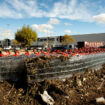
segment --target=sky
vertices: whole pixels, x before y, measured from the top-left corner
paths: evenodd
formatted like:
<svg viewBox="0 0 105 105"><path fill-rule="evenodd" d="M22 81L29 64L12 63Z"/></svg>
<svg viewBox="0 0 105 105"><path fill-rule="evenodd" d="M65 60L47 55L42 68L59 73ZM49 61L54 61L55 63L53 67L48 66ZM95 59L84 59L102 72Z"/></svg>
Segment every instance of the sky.
<svg viewBox="0 0 105 105"><path fill-rule="evenodd" d="M54 36L58 36L66 34L73 35L83 34L100 33L104 33L105 31L105 0L0 0L0 39L3 39L8 38L12 39L15 37L15 33L16 33L18 29L21 29L23 25L29 25L33 30L37 32L38 36L39 37Z"/></svg>

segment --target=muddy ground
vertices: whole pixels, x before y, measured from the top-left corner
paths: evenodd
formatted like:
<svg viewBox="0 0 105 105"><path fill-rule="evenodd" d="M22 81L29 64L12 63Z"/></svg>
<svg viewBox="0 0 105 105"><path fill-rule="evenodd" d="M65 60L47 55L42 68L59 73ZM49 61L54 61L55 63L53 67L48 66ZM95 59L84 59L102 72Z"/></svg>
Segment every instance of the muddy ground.
<svg viewBox="0 0 105 105"><path fill-rule="evenodd" d="M100 97L104 97L105 99L105 66L104 64L103 68L97 71L93 71L89 70L87 72L80 74L73 74L73 76L69 78L67 78L63 80L45 80L41 82L36 82L33 86L32 84L28 84L24 81L20 81L16 83L12 83L5 81L4 83L0 83L0 105L47 105L47 104L43 102L41 98L40 93L43 93L44 90L46 90L50 96L54 99L55 103L55 105L104 105L105 103L96 103L96 98Z"/></svg>

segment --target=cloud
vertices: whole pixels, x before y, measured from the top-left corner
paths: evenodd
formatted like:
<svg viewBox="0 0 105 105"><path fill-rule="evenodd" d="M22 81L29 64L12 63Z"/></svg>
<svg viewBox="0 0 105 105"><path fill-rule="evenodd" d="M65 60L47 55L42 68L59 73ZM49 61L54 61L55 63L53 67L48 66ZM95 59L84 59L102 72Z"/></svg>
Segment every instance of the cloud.
<svg viewBox="0 0 105 105"><path fill-rule="evenodd" d="M52 34L53 32L48 29L54 29L54 27L50 24L38 24L40 25L36 24L34 24L33 23L32 28L39 32L48 34Z"/></svg>
<svg viewBox="0 0 105 105"><path fill-rule="evenodd" d="M96 22L100 23L105 24L105 14L98 14L100 15L93 16L93 18Z"/></svg>
<svg viewBox="0 0 105 105"><path fill-rule="evenodd" d="M65 30L66 35L67 34L71 33L71 30Z"/></svg>
<svg viewBox="0 0 105 105"><path fill-rule="evenodd" d="M73 24L69 23L63 23L67 26L71 26Z"/></svg>
<svg viewBox="0 0 105 105"><path fill-rule="evenodd" d="M34 0L28 0L30 1L26 0L27 1L21 0L5 0L5 2L1 3L0 6L0 17L6 18L4 17L15 18L24 18L39 17L43 17L44 16L46 12L39 8L39 7L38 3ZM4 10L4 12L1 11Z"/></svg>
<svg viewBox="0 0 105 105"><path fill-rule="evenodd" d="M78 20L87 21L91 22L92 20L92 16L91 9L90 11L88 7L90 4L90 2L87 6L86 2L78 3L77 4L77 0L72 0L68 3L58 2L55 3L52 9L47 15L49 17L58 17L62 19Z"/></svg>
<svg viewBox="0 0 105 105"><path fill-rule="evenodd" d="M0 6L0 17L5 18L22 18L22 14L20 13L15 13L17 12L13 10L11 9L10 9L8 5L4 3L1 3Z"/></svg>
<svg viewBox="0 0 105 105"><path fill-rule="evenodd" d="M10 38L12 38L13 37L12 30L8 29L1 29L0 36L1 39Z"/></svg>
<svg viewBox="0 0 105 105"><path fill-rule="evenodd" d="M61 21L55 18L50 18L49 22L47 23L52 24L59 24L60 22Z"/></svg>
<svg viewBox="0 0 105 105"><path fill-rule="evenodd" d="M40 3L40 6L45 8L48 9L49 9L48 5L44 4L45 3Z"/></svg>
<svg viewBox="0 0 105 105"><path fill-rule="evenodd" d="M105 9L105 7L101 5L102 4L98 2L100 1L94 2L90 2L87 0L82 1L76 0L61 0L53 2L50 3L53 3L49 5L45 5L47 4L43 2L39 2L38 0L2 0L0 4L0 17L5 18L24 18L43 17L48 17L52 19L51 21L54 21L55 24L57 24L57 20L55 23L54 19L59 18L62 19L77 20L82 21L93 22L93 16L97 16L100 12L102 13ZM101 0L100 2L102 2Z"/></svg>

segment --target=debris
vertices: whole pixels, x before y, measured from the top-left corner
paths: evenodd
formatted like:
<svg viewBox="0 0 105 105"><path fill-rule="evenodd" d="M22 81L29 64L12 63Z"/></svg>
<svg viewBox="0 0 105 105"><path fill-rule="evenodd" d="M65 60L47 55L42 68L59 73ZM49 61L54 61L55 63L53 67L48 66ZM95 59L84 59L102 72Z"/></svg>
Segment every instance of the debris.
<svg viewBox="0 0 105 105"><path fill-rule="evenodd" d="M87 81L86 80L85 76L83 79L83 82Z"/></svg>
<svg viewBox="0 0 105 105"><path fill-rule="evenodd" d="M43 94L40 94L43 101L49 105L54 105L54 101L52 97L46 92L48 91L44 91Z"/></svg>
<svg viewBox="0 0 105 105"><path fill-rule="evenodd" d="M104 79L100 85L99 84L98 90L100 90L103 86L105 84L105 80Z"/></svg>
<svg viewBox="0 0 105 105"><path fill-rule="evenodd" d="M96 102L98 103L102 103L105 104L105 98L103 97L98 97L100 98L96 98Z"/></svg>
<svg viewBox="0 0 105 105"><path fill-rule="evenodd" d="M77 82L78 86L82 86L82 84L81 80L78 79Z"/></svg>
<svg viewBox="0 0 105 105"><path fill-rule="evenodd" d="M104 68L101 69L93 72L94 71L90 70L86 72L78 74L76 73L71 77L66 78L64 81L61 79L47 80L49 79L44 80L40 82L34 82L34 84L27 84L26 82L20 83L22 80L17 83L10 83L6 81L3 82L5 83L0 83L0 105L21 105L19 104L26 105L46 105L47 103L51 105L73 105L103 105L105 104L105 65L103 65ZM42 98L41 95L45 95L47 101L45 103ZM100 87L100 89L97 88ZM39 93L40 91L40 95Z"/></svg>

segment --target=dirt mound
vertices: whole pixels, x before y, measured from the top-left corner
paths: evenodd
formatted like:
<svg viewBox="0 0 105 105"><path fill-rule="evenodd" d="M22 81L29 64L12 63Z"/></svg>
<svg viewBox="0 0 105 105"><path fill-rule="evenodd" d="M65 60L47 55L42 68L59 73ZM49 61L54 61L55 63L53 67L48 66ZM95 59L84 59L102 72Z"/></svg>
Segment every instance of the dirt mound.
<svg viewBox="0 0 105 105"><path fill-rule="evenodd" d="M103 65L103 68L97 71L88 70L87 72L79 74L72 74L74 75L70 78L67 78L63 80L57 80L59 79L51 80L45 80L41 82L37 82L33 85L28 85L27 88L23 89L24 88L17 88L15 84L11 84L5 81L4 83L0 83L0 105L21 105L19 104L26 105L47 105L47 104L43 102L41 96L39 95L44 93L42 92L46 90L50 96L54 99L55 103L55 105L102 105L105 103L96 103L96 98L103 97L105 98L105 65Z"/></svg>

